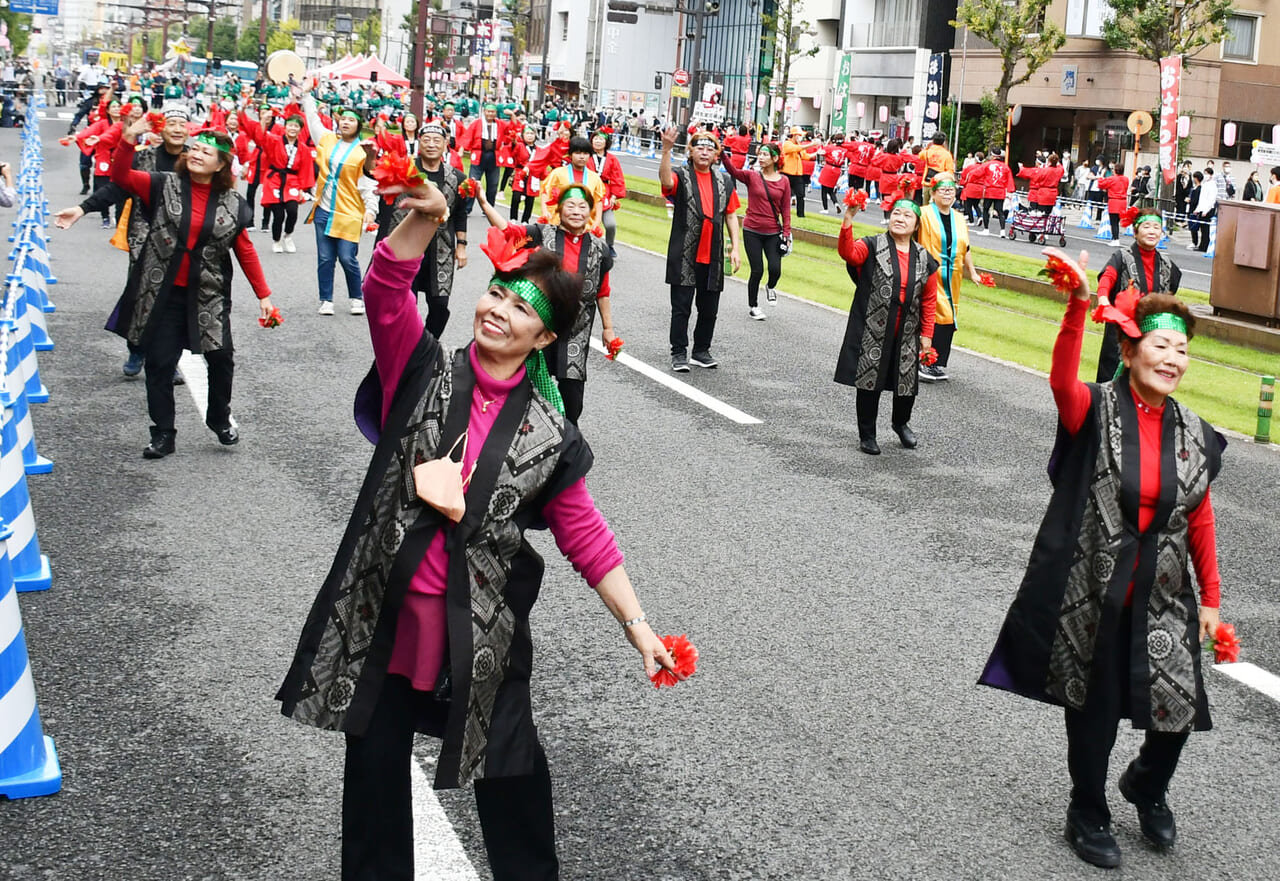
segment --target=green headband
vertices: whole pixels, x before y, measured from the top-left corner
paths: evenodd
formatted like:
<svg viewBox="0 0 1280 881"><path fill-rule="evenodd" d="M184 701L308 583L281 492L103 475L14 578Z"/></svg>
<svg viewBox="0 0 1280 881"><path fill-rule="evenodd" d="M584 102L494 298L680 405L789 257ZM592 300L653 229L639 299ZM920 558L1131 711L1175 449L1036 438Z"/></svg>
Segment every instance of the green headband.
<svg viewBox="0 0 1280 881"><path fill-rule="evenodd" d="M918 218L920 215L920 206L918 205L912 200L903 198L898 200L893 204L892 208L895 209L900 206L905 206L910 208Z"/></svg>
<svg viewBox="0 0 1280 881"><path fill-rule="evenodd" d="M957 187L957 182L953 179L943 179L933 183L931 186L935 191L941 189L947 188L956 189Z"/></svg>
<svg viewBox="0 0 1280 881"><path fill-rule="evenodd" d="M526 278L506 280L494 275L489 285L496 285L514 293L530 305L540 317L545 327L554 332L553 312L550 302L534 282ZM528 357L525 362L526 371L536 390L563 415L565 411L564 404L558 386L548 370L544 353L541 349L535 349Z"/></svg>
<svg viewBox="0 0 1280 881"><path fill-rule="evenodd" d="M562 191L557 202L557 206L561 205L568 198L576 192L586 201L590 204L594 204L594 199L584 186L578 184L572 184Z"/></svg>
<svg viewBox="0 0 1280 881"><path fill-rule="evenodd" d="M334 113L334 117L347 116L351 116L359 121L363 121L363 117L358 110L348 107L340 107Z"/></svg>
<svg viewBox="0 0 1280 881"><path fill-rule="evenodd" d="M1139 329L1144 335L1154 330L1172 330L1187 335L1187 326L1185 320L1177 314L1168 312L1161 312L1149 315L1139 324Z"/></svg>
<svg viewBox="0 0 1280 881"><path fill-rule="evenodd" d="M1160 215L1153 213L1142 213L1136 220L1134 224L1134 230L1141 224L1149 220L1159 223L1163 228L1163 219Z"/></svg>
<svg viewBox="0 0 1280 881"><path fill-rule="evenodd" d="M231 150L230 146L222 144L215 136L209 133L201 133L194 139L198 142L213 147L221 152L229 154Z"/></svg>
<svg viewBox="0 0 1280 881"><path fill-rule="evenodd" d="M771 154L775 160L780 157L780 149L774 143L764 143L759 148L765 150Z"/></svg>
<svg viewBox="0 0 1280 881"><path fill-rule="evenodd" d="M264 103L259 106L259 111L268 111L274 113L274 109L271 105Z"/></svg>

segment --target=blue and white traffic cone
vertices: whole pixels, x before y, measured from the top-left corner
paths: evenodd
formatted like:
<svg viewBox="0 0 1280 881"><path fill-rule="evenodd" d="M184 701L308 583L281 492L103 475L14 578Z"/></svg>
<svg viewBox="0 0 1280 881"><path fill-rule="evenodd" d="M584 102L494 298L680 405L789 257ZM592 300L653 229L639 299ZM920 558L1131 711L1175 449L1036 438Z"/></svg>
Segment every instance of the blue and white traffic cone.
<svg viewBox="0 0 1280 881"><path fill-rule="evenodd" d="M0 551L0 797L12 799L54 794L60 790L62 776L53 740L43 733L11 564L6 552ZM0 522L0 542L7 543L11 538L11 529Z"/></svg>
<svg viewBox="0 0 1280 881"><path fill-rule="evenodd" d="M1209 236L1209 243L1207 251L1205 252L1207 257L1214 258L1216 253L1216 242L1218 221L1216 215L1210 223Z"/></svg>
<svg viewBox="0 0 1280 881"><path fill-rule="evenodd" d="M1090 210L1087 205L1082 211L1082 214L1079 223L1077 224L1077 228L1082 229L1094 229L1094 224L1090 219Z"/></svg>
<svg viewBox="0 0 1280 881"><path fill-rule="evenodd" d="M0 319L0 340L7 338L6 358L4 370L3 388L0 392L0 401L14 409L15 427L18 447L21 451L25 472L29 474L50 473L54 463L38 454L34 437L34 431L21 368L21 358L13 340L13 321Z"/></svg>
<svg viewBox="0 0 1280 881"><path fill-rule="evenodd" d="M51 572L48 558L40 552L34 515L26 481L26 475L16 429L16 420L11 399L5 399L0 392L0 405L3 409L3 426L0 430L0 517L12 531L7 541L8 561L11 565L13 578L20 592L47 590L51 585Z"/></svg>
<svg viewBox="0 0 1280 881"><path fill-rule="evenodd" d="M24 258L19 272L21 293L26 302L26 313L30 319L33 347L37 352L54 350L54 344L48 333L44 312L40 305L43 301L42 292L45 282L44 276L31 268L28 260Z"/></svg>
<svg viewBox="0 0 1280 881"><path fill-rule="evenodd" d="M49 393L39 375L38 362L31 330L31 321L26 299L22 294L21 277L12 274L7 277L7 300L5 306L5 315L13 321L14 328L9 334L10 356L17 352L25 393L29 403L44 403L49 401Z"/></svg>
<svg viewBox="0 0 1280 881"><path fill-rule="evenodd" d="M1094 238L1098 240L1110 241L1113 239L1109 223L1101 220L1098 225Z"/></svg>

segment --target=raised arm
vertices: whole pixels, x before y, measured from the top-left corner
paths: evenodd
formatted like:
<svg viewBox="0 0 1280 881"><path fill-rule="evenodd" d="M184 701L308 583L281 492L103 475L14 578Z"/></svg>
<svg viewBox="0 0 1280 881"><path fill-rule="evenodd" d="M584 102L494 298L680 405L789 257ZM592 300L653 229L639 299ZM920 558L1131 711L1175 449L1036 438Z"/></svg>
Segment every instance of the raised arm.
<svg viewBox="0 0 1280 881"><path fill-rule="evenodd" d="M499 212L495 210L493 206L488 203L483 187L477 187L477 196L476 200L485 216L491 226L500 230L505 230L508 225L508 220Z"/></svg>
<svg viewBox="0 0 1280 881"><path fill-rule="evenodd" d="M138 197L149 207L151 176L148 172L132 169L137 137L143 132L149 130L150 125L146 117L140 117L123 130L123 135L114 152L110 173L110 180L127 193Z"/></svg>
<svg viewBox="0 0 1280 881"><path fill-rule="evenodd" d="M1078 264L1057 249L1045 249L1044 253L1064 260L1076 270L1078 285L1068 302L1067 310L1054 346L1050 376L1050 384L1063 426L1073 435L1079 431L1084 422L1091 404L1091 394L1086 384L1079 379L1079 369L1085 322L1089 304L1090 292L1086 272L1088 253L1082 251Z"/></svg>
<svg viewBox="0 0 1280 881"><path fill-rule="evenodd" d="M671 164L671 154L678 131L673 125L662 131L662 148L659 171L659 180L664 194L674 190L676 184Z"/></svg>
<svg viewBox="0 0 1280 881"><path fill-rule="evenodd" d="M313 142L318 146L323 136L329 132L319 117L314 98L309 90L301 95L301 104L307 124L308 132Z"/></svg>

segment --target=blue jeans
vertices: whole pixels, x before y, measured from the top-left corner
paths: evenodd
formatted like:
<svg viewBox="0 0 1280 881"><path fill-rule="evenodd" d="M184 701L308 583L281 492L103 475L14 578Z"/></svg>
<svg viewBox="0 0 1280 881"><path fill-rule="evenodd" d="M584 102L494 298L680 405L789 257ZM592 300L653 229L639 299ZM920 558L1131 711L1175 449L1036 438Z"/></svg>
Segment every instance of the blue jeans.
<svg viewBox="0 0 1280 881"><path fill-rule="evenodd" d="M358 242L353 242L328 235L324 232L329 216L329 212L316 208L313 219L317 240L319 297L320 301L333 301L333 282L335 261L341 263L346 279L350 299L362 299L360 268L358 258Z"/></svg>

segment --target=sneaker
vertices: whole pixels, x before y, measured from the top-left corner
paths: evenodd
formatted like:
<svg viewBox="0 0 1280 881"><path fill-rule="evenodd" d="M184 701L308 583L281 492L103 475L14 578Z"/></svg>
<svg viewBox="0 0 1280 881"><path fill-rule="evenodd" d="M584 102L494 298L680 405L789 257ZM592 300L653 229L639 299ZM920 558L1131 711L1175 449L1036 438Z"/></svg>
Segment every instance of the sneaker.
<svg viewBox="0 0 1280 881"><path fill-rule="evenodd" d="M296 253L296 247L291 235L287 235L283 237L282 243L285 253Z"/></svg>
<svg viewBox="0 0 1280 881"><path fill-rule="evenodd" d="M1115 868L1120 866L1122 858L1121 853L1109 825L1097 824L1085 820L1068 812L1065 830L1065 838L1082 861L1101 868Z"/></svg>
<svg viewBox="0 0 1280 881"><path fill-rule="evenodd" d="M350 314L355 315L365 315L365 307L362 299L352 299L350 302Z"/></svg>
<svg viewBox="0 0 1280 881"><path fill-rule="evenodd" d="M335 314L333 302L329 300L325 300L320 302L318 314L323 315L328 315L330 316Z"/></svg>
<svg viewBox="0 0 1280 881"><path fill-rule="evenodd" d="M776 289L766 286L766 301L770 303L777 303L777 294Z"/></svg>
<svg viewBox="0 0 1280 881"><path fill-rule="evenodd" d="M1007 234L1005 230L1002 229L1000 232L1000 238L1005 239L1003 238L1007 238Z"/></svg>
<svg viewBox="0 0 1280 881"><path fill-rule="evenodd" d="M984 228L978 234L978 235L983 236L989 236L990 234L989 230L988 230Z"/></svg>
<svg viewBox="0 0 1280 881"><path fill-rule="evenodd" d="M272 253L278 254L284 252L284 248L282 243L278 241L274 241L272 245Z"/></svg>
<svg viewBox="0 0 1280 881"><path fill-rule="evenodd" d="M934 373L934 367L922 364L918 368L918 377L921 382L932 383L938 381Z"/></svg>
<svg viewBox="0 0 1280 881"><path fill-rule="evenodd" d="M131 352L123 366L123 375L127 377L136 377L141 373L143 366L143 359L142 355Z"/></svg>
<svg viewBox="0 0 1280 881"><path fill-rule="evenodd" d="M110 229L113 225L109 218L102 218L101 225L101 229Z"/></svg>
<svg viewBox="0 0 1280 881"><path fill-rule="evenodd" d="M688 359L682 354L672 356L672 368L673 372L682 372L686 373L690 371Z"/></svg>
<svg viewBox="0 0 1280 881"><path fill-rule="evenodd" d="M930 365L930 369L934 376L936 381L947 381L949 378L948 373L946 368L940 365Z"/></svg>
<svg viewBox="0 0 1280 881"><path fill-rule="evenodd" d="M694 352L689 360L694 364L703 368L712 369L718 367L718 362L712 356L708 350L703 352Z"/></svg>
<svg viewBox="0 0 1280 881"><path fill-rule="evenodd" d="M749 310L749 317L758 321L762 321L766 319L766 315L762 309L758 307L751 307Z"/></svg>

